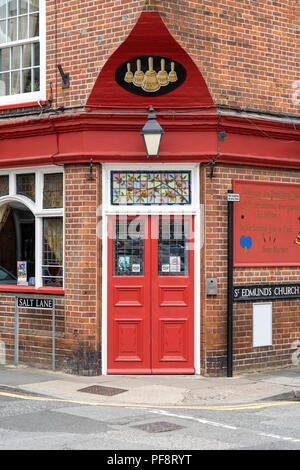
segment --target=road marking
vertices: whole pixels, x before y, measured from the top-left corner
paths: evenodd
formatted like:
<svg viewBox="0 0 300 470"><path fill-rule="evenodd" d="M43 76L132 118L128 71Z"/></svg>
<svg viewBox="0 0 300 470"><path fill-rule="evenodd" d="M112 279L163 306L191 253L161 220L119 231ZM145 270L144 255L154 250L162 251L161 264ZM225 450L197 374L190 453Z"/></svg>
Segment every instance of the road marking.
<svg viewBox="0 0 300 470"><path fill-rule="evenodd" d="M264 437L269 437L275 439L286 441L294 442L295 443L299 443L300 441L300 439L296 439L291 437L287 437L273 434L261 433L258 434Z"/></svg>
<svg viewBox="0 0 300 470"><path fill-rule="evenodd" d="M151 413L154 413L162 415L167 416L178 418L186 420L192 420L198 422L202 424L210 425L215 427L219 427L232 430L237 430L238 428L234 426L228 425L221 423L201 418L197 418L192 416L183 415L179 415L162 410L150 410Z"/></svg>
<svg viewBox="0 0 300 470"><path fill-rule="evenodd" d="M235 426L225 424L201 418L197 418L192 416L182 415L177 414L168 412L164 410L150 410L151 413L159 414L160 415L172 417L185 420L190 420L198 422L198 423L231 430L235 430L242 429ZM294 443L299 443L300 439L268 433L258 432L252 431L260 436L278 440L291 442ZM247 430L248 432L251 430Z"/></svg>
<svg viewBox="0 0 300 470"><path fill-rule="evenodd" d="M97 402L92 402L76 400L56 398L40 397L4 392L0 392L0 396L23 399L23 400L42 401L50 401L76 404L94 406L117 407L123 407L159 409L184 409L207 410L223 411L246 410L260 409L264 408L296 404L300 404L300 401L265 402L234 405L169 405L141 404L119 403Z"/></svg>

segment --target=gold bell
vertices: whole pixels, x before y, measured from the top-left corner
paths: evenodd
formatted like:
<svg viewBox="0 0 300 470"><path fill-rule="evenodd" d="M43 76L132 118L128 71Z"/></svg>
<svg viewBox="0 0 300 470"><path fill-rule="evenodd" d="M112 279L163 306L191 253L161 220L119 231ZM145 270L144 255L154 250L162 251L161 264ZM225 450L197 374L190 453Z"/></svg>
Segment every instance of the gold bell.
<svg viewBox="0 0 300 470"><path fill-rule="evenodd" d="M131 83L133 80L133 73L131 72L131 68L130 63L127 63L127 72L124 78L124 81L128 83Z"/></svg>
<svg viewBox="0 0 300 470"><path fill-rule="evenodd" d="M165 59L161 59L161 70L158 72L157 77L159 82L161 86L165 86L169 84L168 74L165 70Z"/></svg>
<svg viewBox="0 0 300 470"><path fill-rule="evenodd" d="M133 79L133 83L134 85L139 87L143 85L142 84L144 79L144 73L141 69L141 61L139 58L137 61L137 69L134 75Z"/></svg>
<svg viewBox="0 0 300 470"><path fill-rule="evenodd" d="M171 70L169 74L169 82L176 82L177 80L177 74L175 70L175 63L173 62L171 62Z"/></svg>
<svg viewBox="0 0 300 470"><path fill-rule="evenodd" d="M149 57L148 62L149 66L149 70L145 73L144 79L142 85L142 89L147 92L154 92L160 89L160 85L158 81L156 73L153 69L153 57Z"/></svg>

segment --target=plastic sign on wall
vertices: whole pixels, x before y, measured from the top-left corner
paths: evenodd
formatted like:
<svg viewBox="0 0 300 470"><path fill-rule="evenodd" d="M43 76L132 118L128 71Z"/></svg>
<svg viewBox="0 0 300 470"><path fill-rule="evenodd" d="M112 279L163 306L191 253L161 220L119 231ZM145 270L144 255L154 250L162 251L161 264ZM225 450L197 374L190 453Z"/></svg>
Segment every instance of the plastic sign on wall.
<svg viewBox="0 0 300 470"><path fill-rule="evenodd" d="M300 265L300 185L296 184L272 183L244 181L233 181L233 191L240 194L240 202L234 203L234 266L293 266Z"/></svg>

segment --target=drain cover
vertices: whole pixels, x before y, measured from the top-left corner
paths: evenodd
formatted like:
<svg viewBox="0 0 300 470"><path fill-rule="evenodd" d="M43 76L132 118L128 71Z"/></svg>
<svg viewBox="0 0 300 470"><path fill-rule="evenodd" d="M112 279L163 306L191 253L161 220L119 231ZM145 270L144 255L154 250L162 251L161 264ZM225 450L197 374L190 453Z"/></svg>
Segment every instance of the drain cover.
<svg viewBox="0 0 300 470"><path fill-rule="evenodd" d="M133 426L131 427L135 428L151 433L155 433L172 431L182 429L185 427L181 426L180 426L173 423L165 422L155 422L153 423L148 423L140 425Z"/></svg>
<svg viewBox="0 0 300 470"><path fill-rule="evenodd" d="M106 387L104 386L94 385L79 390L77 391L88 393L102 395L107 396L111 396L119 394L127 391L128 390L118 388Z"/></svg>

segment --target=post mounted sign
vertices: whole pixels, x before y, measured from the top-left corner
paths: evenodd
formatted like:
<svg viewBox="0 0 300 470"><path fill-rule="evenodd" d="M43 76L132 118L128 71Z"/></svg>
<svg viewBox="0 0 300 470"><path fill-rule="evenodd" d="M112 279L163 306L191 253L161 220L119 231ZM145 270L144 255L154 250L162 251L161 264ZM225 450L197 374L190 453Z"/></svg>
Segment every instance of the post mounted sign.
<svg viewBox="0 0 300 470"><path fill-rule="evenodd" d="M45 310L52 310L54 307L54 299L36 298L22 297L18 297L17 300L17 307L20 308L36 309Z"/></svg>

